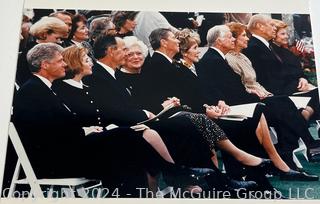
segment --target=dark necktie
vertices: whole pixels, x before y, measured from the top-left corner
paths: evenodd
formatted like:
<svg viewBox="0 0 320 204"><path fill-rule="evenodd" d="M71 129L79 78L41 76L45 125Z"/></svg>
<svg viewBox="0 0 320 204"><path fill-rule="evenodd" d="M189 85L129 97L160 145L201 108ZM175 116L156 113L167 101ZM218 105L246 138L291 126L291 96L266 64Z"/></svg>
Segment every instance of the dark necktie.
<svg viewBox="0 0 320 204"><path fill-rule="evenodd" d="M283 62L281 58L275 51L271 45L272 44L269 44L269 48L271 52L278 60L278 62L279 60L282 64Z"/></svg>

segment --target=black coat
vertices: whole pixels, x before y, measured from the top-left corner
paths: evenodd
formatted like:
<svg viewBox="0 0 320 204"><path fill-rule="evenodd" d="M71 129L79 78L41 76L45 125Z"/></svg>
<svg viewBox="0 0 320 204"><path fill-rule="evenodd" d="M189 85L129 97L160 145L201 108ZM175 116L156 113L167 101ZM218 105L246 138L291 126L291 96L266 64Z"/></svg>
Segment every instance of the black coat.
<svg viewBox="0 0 320 204"><path fill-rule="evenodd" d="M81 153L80 149L83 143L84 135L84 131L78 125L74 115L63 106L61 102L47 86L36 76L32 76L30 80L27 81L25 85L20 88L14 102L13 120L31 162L36 172L36 175L42 175L43 172L49 173L49 175L60 175L59 168L65 165L74 163L75 166L78 163L77 158L81 158ZM79 157L70 160L70 152L79 152ZM67 170L62 172L67 174ZM54 173L51 171L57 171Z"/></svg>
<svg viewBox="0 0 320 204"><path fill-rule="evenodd" d="M164 101L169 97L174 97L172 96L178 97L177 93L179 93L181 84L179 81L179 73L177 69L174 64L170 63L170 61L160 54L155 52L151 58L147 66L142 69L141 73L142 87L139 87L138 93L138 97L142 105L146 108L151 110L155 112L159 112L162 108L160 104Z"/></svg>
<svg viewBox="0 0 320 204"><path fill-rule="evenodd" d="M243 53L249 58L252 63L254 69L255 69L257 77L257 81L269 91L275 95L279 95L284 94L283 86L285 88L287 83L284 79L287 70L284 64L280 61L277 58L271 51L268 47L263 44L260 40L252 36L248 44L247 48L243 50Z"/></svg>
<svg viewBox="0 0 320 204"><path fill-rule="evenodd" d="M59 178L72 177L83 177L99 179L108 182L103 185L119 187L122 182L126 182L129 179L135 179L134 174L142 169L152 170L152 172L163 168L167 164L160 156L141 136L141 132L136 132L128 128L121 128L85 136L81 124L75 117L74 110L70 111L65 107L59 97L53 93L37 76L34 76L19 90L16 99L15 97L13 120L31 163L34 170L38 178L47 177ZM140 182L141 177L139 179L133 182ZM127 158L130 153L130 159Z"/></svg>
<svg viewBox="0 0 320 204"><path fill-rule="evenodd" d="M210 167L214 168L210 159L211 152L205 141L194 126L192 122L186 117L173 117L173 118L161 120L153 123L148 123L149 127L157 131L161 136L175 162L180 163L185 165L205 167ZM123 125L129 125L146 119L146 115L142 110L137 108L138 106L132 98L126 88L109 74L101 65L95 64L93 68L93 74L85 78L84 82L92 87L92 92L96 98L97 104L102 107L102 111L124 113L121 117ZM146 93L145 103L150 103L150 96ZM197 151L197 155L193 154ZM162 107L158 102L157 104Z"/></svg>
<svg viewBox="0 0 320 204"><path fill-rule="evenodd" d="M282 79L285 83L285 86L279 88L281 93L286 95L290 95L295 92L299 92L298 91L297 87L299 82L299 78L306 78L306 77L303 72L303 68L302 68L300 59L296 56L289 50L285 48L281 47L278 46L272 43L271 42L271 46L272 46L274 50L282 60L283 62L283 66L285 66L285 71L283 72Z"/></svg>
<svg viewBox="0 0 320 204"><path fill-rule="evenodd" d="M92 126L106 126L112 123L112 117L107 113L103 111L100 111L101 109L97 104L95 97L91 94L91 89L89 86L83 85L83 89L78 88L71 85L61 80L57 80L53 82L52 88L55 92L71 110L75 112L80 124L85 127Z"/></svg>
<svg viewBox="0 0 320 204"><path fill-rule="evenodd" d="M98 106L105 112L110 114L110 117L113 117L114 124L123 125L132 125L147 119L145 112L140 109L136 104L131 97L129 93L124 86L115 79L99 64L95 63L93 69L93 75L88 76L83 79L84 83L90 86L92 91L91 91L96 100Z"/></svg>
<svg viewBox="0 0 320 204"><path fill-rule="evenodd" d="M216 50L209 48L199 62L197 68L197 73L201 83L206 93L205 95L212 101L217 101L217 96L219 96L220 100L224 100L227 104L232 105L247 103L256 102L260 100L257 96L247 93L244 86L242 84L240 76L234 72L228 64Z"/></svg>

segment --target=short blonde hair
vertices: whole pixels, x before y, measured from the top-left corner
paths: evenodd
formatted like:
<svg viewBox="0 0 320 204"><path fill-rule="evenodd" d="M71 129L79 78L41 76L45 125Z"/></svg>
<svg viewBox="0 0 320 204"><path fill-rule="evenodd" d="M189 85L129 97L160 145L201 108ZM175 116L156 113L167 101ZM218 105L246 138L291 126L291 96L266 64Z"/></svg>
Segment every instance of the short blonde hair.
<svg viewBox="0 0 320 204"><path fill-rule="evenodd" d="M63 59L67 65L66 71L69 73L67 74L73 76L80 73L81 73L83 64L82 61L83 57L89 52L86 49L86 48L74 45L64 49L62 53Z"/></svg>
<svg viewBox="0 0 320 204"><path fill-rule="evenodd" d="M187 28L184 29L180 31L177 31L175 34L176 38L180 41L179 48L180 46L180 52L183 53L187 52L194 43L195 45L195 43L199 45L201 41L200 42L200 37L198 33Z"/></svg>
<svg viewBox="0 0 320 204"><path fill-rule="evenodd" d="M277 32L281 29L287 28L289 26L284 22L283 21L276 19L274 19L272 20L276 28L276 32Z"/></svg>
<svg viewBox="0 0 320 204"><path fill-rule="evenodd" d="M55 17L44 17L42 18L30 27L30 29L29 33L33 36L38 39L45 40L47 34L55 33L60 34L65 37L68 33L68 26L61 20Z"/></svg>

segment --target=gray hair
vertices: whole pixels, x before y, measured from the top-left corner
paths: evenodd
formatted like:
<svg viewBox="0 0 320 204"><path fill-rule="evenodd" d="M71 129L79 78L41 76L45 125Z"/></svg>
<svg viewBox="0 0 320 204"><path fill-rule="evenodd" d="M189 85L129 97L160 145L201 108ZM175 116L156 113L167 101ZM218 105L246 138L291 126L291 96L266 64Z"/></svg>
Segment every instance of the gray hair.
<svg viewBox="0 0 320 204"><path fill-rule="evenodd" d="M102 34L106 34L106 31L114 26L113 22L112 22L110 17L108 17L102 16L104 17L99 17L92 20L90 24L89 29L90 38L92 39L96 38L100 35Z"/></svg>
<svg viewBox="0 0 320 204"><path fill-rule="evenodd" d="M139 47L142 52L145 58L148 54L148 47L140 40L136 37L134 36L128 36L124 38L123 38L125 45L125 47L129 49L134 46L139 46Z"/></svg>
<svg viewBox="0 0 320 204"><path fill-rule="evenodd" d="M161 46L160 42L161 40L166 38L168 37L168 33L173 31L170 30L172 29L164 28L158 28L154 30L153 30L149 36L149 40L151 45L153 49L153 50L157 50Z"/></svg>
<svg viewBox="0 0 320 204"><path fill-rule="evenodd" d="M46 60L50 60L55 57L55 56L57 52L60 53L63 51L63 48L60 46L54 43L42 43L35 45L33 48L28 51L27 56L27 61L29 65L30 71L35 73L39 71L41 67L40 67L42 62Z"/></svg>
<svg viewBox="0 0 320 204"><path fill-rule="evenodd" d="M208 46L211 46L215 44L216 40L220 37L224 37L226 34L226 33L230 32L230 30L228 26L224 25L217 25L213 27L208 30L207 35L207 40Z"/></svg>
<svg viewBox="0 0 320 204"><path fill-rule="evenodd" d="M271 21L271 17L266 15L260 14L256 14L251 17L247 26L249 31L252 32L252 31L257 29L257 24L260 23L264 24L268 22L270 19Z"/></svg>

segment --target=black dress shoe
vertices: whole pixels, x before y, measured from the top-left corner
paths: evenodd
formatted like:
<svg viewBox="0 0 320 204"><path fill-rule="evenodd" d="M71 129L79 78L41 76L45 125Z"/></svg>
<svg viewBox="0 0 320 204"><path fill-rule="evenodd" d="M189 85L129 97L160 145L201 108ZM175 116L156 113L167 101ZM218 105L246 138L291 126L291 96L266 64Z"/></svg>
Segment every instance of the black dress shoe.
<svg viewBox="0 0 320 204"><path fill-rule="evenodd" d="M255 166L247 166L248 169L255 171L259 171L264 173L265 174L269 173L270 171L271 173L274 168L274 166L271 160L269 159L262 159L262 161L259 165Z"/></svg>
<svg viewBox="0 0 320 204"><path fill-rule="evenodd" d="M317 148L312 148L308 149L307 154L307 155L309 162L320 162L320 149L319 147Z"/></svg>
<svg viewBox="0 0 320 204"><path fill-rule="evenodd" d="M227 187L235 190L243 189L250 190L254 189L258 187L257 183L253 181L239 181L231 179L230 179L227 185Z"/></svg>
<svg viewBox="0 0 320 204"><path fill-rule="evenodd" d="M167 185L180 188L183 188L190 185L197 185L203 183L204 183L204 178L212 173L214 173L214 170L207 168L190 168L183 166L179 166L181 167L175 167L175 168L168 171L163 172L164 181L165 181Z"/></svg>
<svg viewBox="0 0 320 204"><path fill-rule="evenodd" d="M320 178L316 175L312 175L305 173L307 172L302 172L291 170L288 171L290 172L282 172L280 175L280 179L282 180L299 181L318 181L319 179Z"/></svg>

